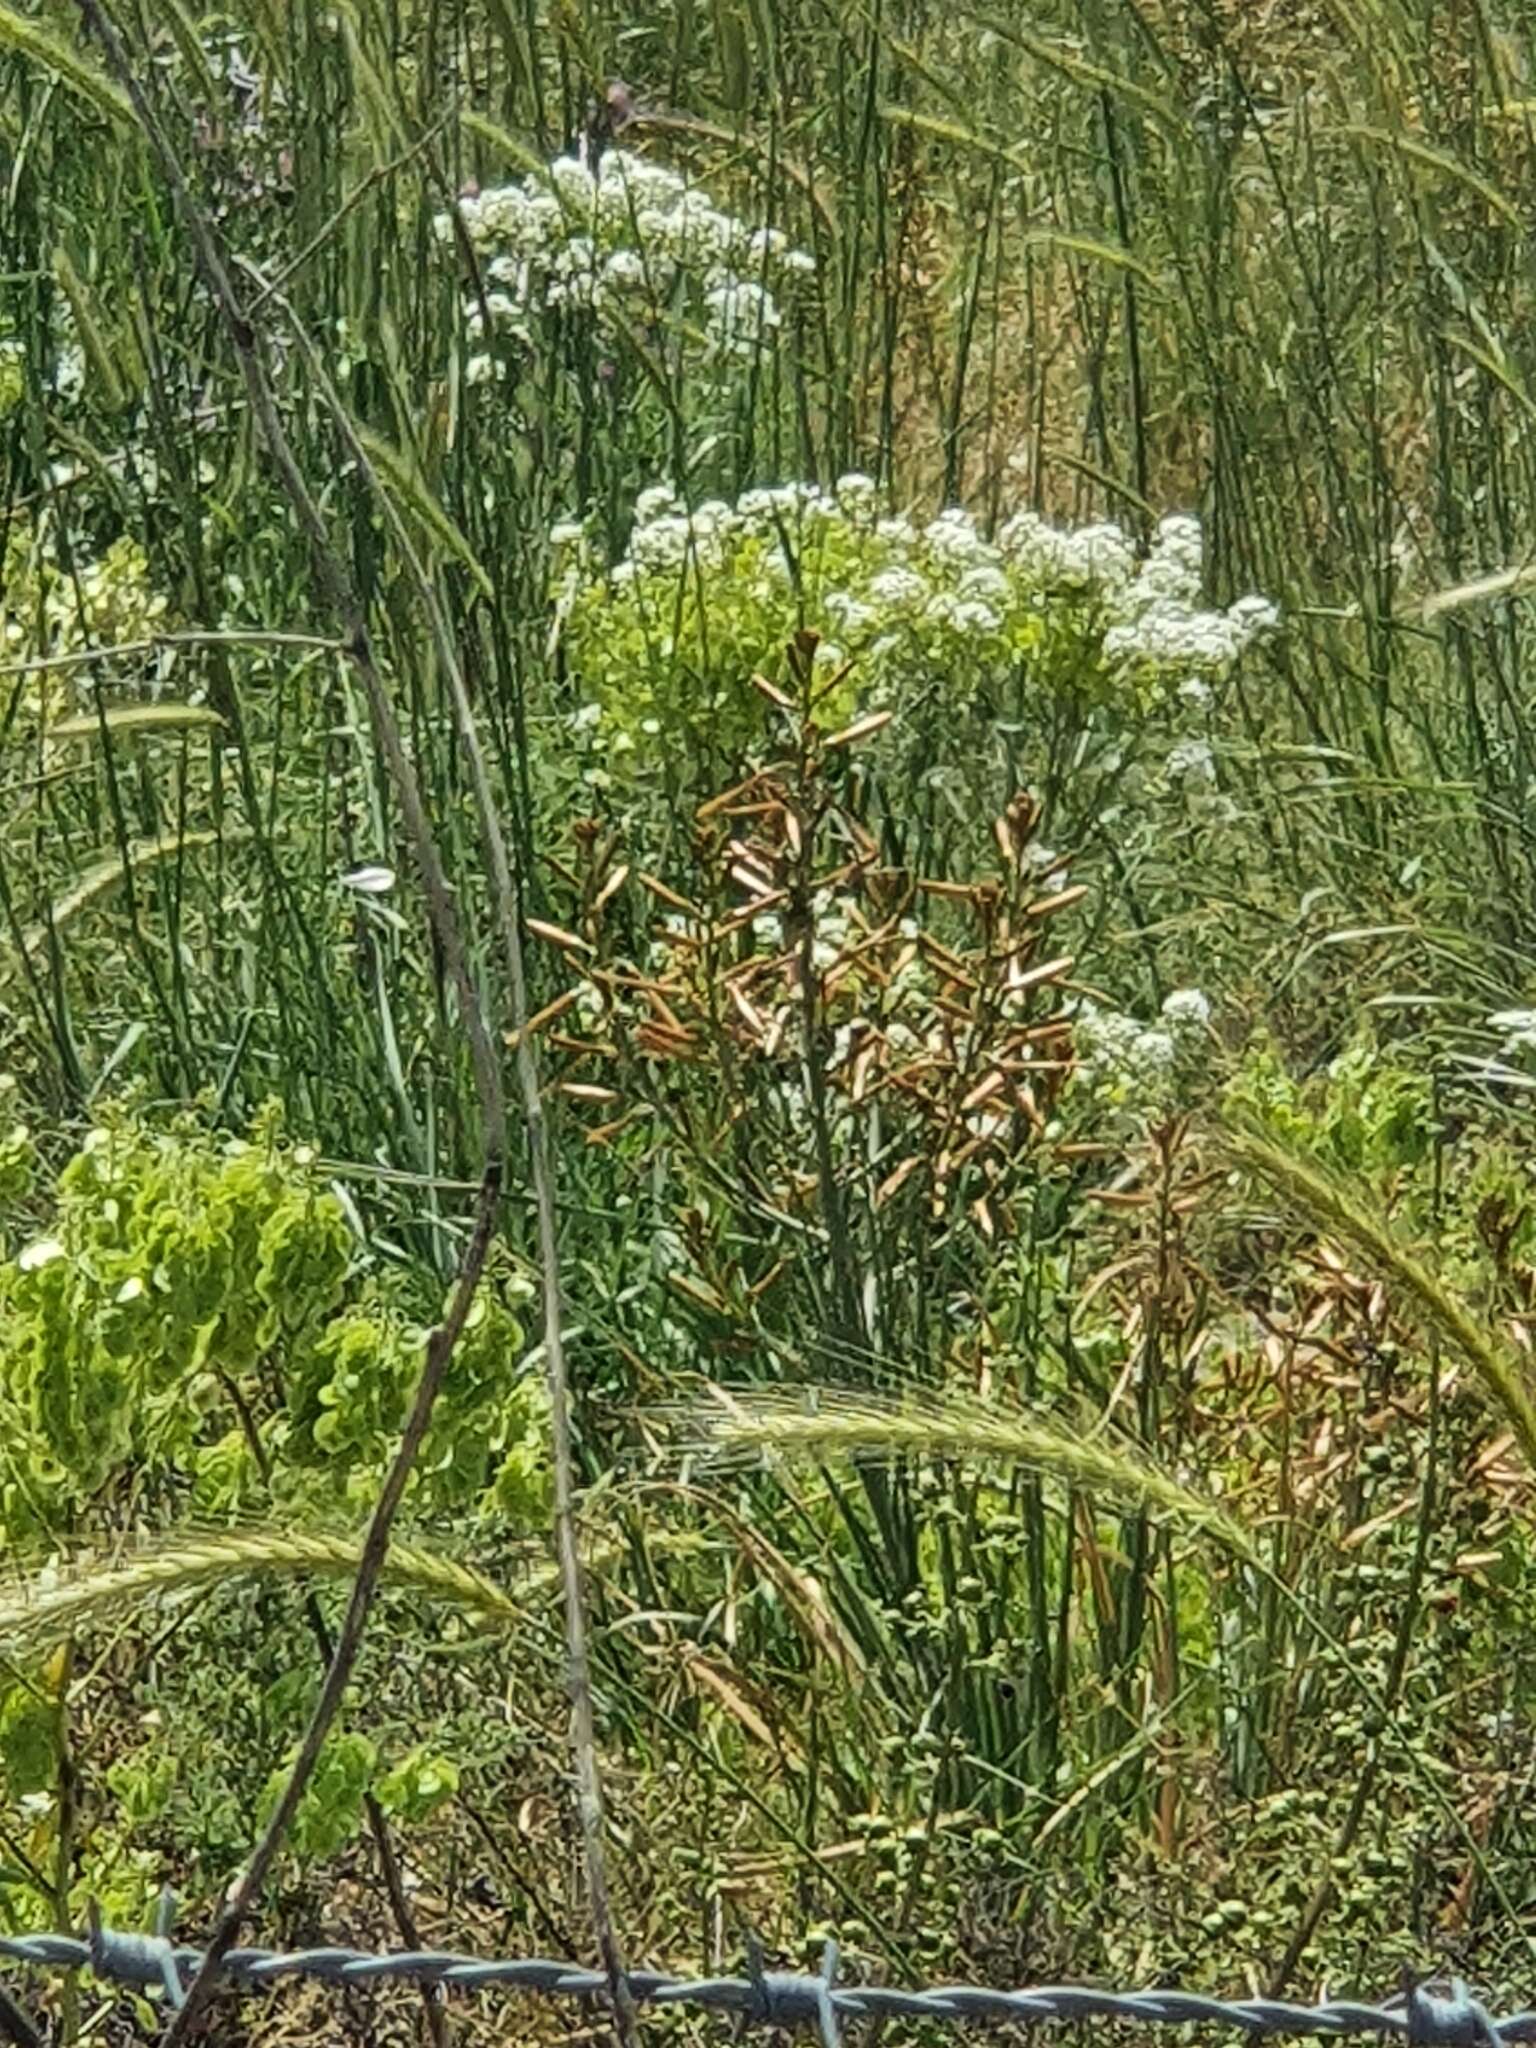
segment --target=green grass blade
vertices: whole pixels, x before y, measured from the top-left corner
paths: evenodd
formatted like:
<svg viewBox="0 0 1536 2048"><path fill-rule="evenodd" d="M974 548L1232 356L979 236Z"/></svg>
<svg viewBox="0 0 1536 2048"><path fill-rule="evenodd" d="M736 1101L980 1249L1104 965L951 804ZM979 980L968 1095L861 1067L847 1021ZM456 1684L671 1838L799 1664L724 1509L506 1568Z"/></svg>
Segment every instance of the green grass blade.
<svg viewBox="0 0 1536 2048"><path fill-rule="evenodd" d="M14 48L57 76L62 83L113 121L132 128L135 118L127 96L74 49L37 22L22 15L10 7L0 3L0 44Z"/></svg>
<svg viewBox="0 0 1536 2048"><path fill-rule="evenodd" d="M103 710L74 714L58 721L48 728L46 737L53 740L93 739L101 736L103 728L112 736L127 733L153 733L222 726L224 722L217 712L208 707L176 702L160 702L112 706Z"/></svg>

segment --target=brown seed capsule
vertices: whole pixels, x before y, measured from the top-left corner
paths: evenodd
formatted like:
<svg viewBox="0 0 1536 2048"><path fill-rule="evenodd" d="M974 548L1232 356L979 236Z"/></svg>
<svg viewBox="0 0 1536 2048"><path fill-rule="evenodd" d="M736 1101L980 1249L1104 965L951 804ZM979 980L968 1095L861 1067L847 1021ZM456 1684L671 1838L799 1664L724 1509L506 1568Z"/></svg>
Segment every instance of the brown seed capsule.
<svg viewBox="0 0 1536 2048"><path fill-rule="evenodd" d="M608 81L605 94L605 103L610 131L616 132L633 119L637 110L632 90L628 84L620 78Z"/></svg>

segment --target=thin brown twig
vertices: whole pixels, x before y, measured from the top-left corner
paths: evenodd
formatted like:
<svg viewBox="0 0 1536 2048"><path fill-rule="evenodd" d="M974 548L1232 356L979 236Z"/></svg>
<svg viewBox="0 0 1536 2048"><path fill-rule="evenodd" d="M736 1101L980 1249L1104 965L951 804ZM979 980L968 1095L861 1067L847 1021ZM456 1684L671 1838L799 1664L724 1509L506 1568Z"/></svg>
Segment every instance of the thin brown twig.
<svg viewBox="0 0 1536 2048"><path fill-rule="evenodd" d="M633 2048L636 2018L622 1949L613 1920L606 1866L602 1781L597 1751L584 1585L576 1517L576 1486L552 1161L537 1065L528 1024L530 1013L518 891L461 663L444 609L389 492L383 487L361 439L293 309L278 292L267 293L281 310L351 457L383 510L429 620L439 661L448 681L455 723L466 761L507 977L516 1066L530 1157L544 1310L544 1343L554 1471L554 1524L566 1622L567 1681L572 1711L572 1747L589 1908L623 2048Z"/></svg>
<svg viewBox="0 0 1536 2048"><path fill-rule="evenodd" d="M405 1892L401 1869L386 1814L371 1790L365 1792L363 1802L366 1821L379 1858L381 1874L400 1936L407 1948L414 1950L422 1946L419 1928ZM219 1377L238 1417L239 1425L260 1477L269 1506L275 1499L272 1462L251 1409L232 1376L221 1371ZM335 1657L335 1641L313 1586L305 1589L302 1605L323 1666L328 1667ZM419 1988L426 2025L434 2048L448 2048L448 2032L441 1987L423 1982Z"/></svg>
<svg viewBox="0 0 1536 2048"><path fill-rule="evenodd" d="M3 1986L0 1986L0 2036L17 2048L43 2048L42 2038L32 2026L30 2021Z"/></svg>
<svg viewBox="0 0 1536 2048"><path fill-rule="evenodd" d="M376 1503L331 1663L276 1807L213 1931L201 1963L165 2037L164 2048L181 2048L212 1996L224 1957L232 1947L278 1853L343 1698L358 1653L395 1519L446 1369L476 1295L498 1213L505 1155L505 1108L497 1059L468 963L460 925L417 780L372 651L366 616L342 555L336 550L300 471L279 416L254 327L234 288L213 231L197 205L102 0L78 0L83 20L100 40L113 73L126 92L193 245L195 261L236 352L252 408L280 481L311 547L313 571L324 601L345 626L344 649L359 678L417 858L431 922L470 1046L483 1125L485 1155L474 1226L445 1315L429 1335L422 1373L400 1442Z"/></svg>
<svg viewBox="0 0 1536 2048"><path fill-rule="evenodd" d="M461 1266L447 1314L429 1335L426 1360L406 1426L367 1530L358 1569L330 1665L277 1806L221 1914L187 1994L166 2035L163 2048L179 2048L214 1991L223 1958L234 1945L281 1845L318 1759L350 1678L387 1551L393 1523L429 1422L438 1390L478 1288L499 1207L501 1168L488 1166L477 1211L474 1235Z"/></svg>
<svg viewBox="0 0 1536 2048"><path fill-rule="evenodd" d="M423 596L453 693L455 713L471 764L476 800L511 986L519 1078L530 1145L545 1293L545 1344L554 1446L557 1543L566 1598L567 1646L578 1798L592 1915L610 1984L620 2040L634 2039L633 2009L609 1906L580 1556L575 1527L575 1486L552 1179L537 1069L525 1029L528 1007L515 887L460 669L440 606L396 516L396 530ZM248 309L237 298L211 231L191 199L180 170L98 0L79 0L84 15L98 30L169 183L239 357L249 398L290 499L312 544L318 581L349 628L346 651L360 674L417 848L430 907L442 909L454 942L443 949L475 1049L477 1080L490 1046L463 960L434 843L371 654L364 617L289 448L262 365ZM342 1688L331 1684L348 1657L348 1638L381 1521L385 1539L444 1365L467 1311L488 1243L489 1217L484 1203L448 1317L433 1338L418 1400L370 1529L347 1620L309 1735L329 1724ZM307 1738L257 1855L268 1852L258 1871L256 1857L224 1917L165 2044L172 2048L191 2026L191 2009L234 1939L248 1899L276 1849L321 1745ZM500 1169L505 1128L498 1078L481 1092L488 1133L496 1134L486 1151ZM378 483L340 402L329 394L332 411L375 491Z"/></svg>

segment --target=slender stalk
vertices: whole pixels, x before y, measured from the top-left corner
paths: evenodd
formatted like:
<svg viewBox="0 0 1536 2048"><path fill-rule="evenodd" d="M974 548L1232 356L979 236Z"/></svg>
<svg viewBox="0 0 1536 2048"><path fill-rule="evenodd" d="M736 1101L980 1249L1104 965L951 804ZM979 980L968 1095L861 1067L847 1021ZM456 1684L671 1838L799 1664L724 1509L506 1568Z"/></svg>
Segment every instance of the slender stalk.
<svg viewBox="0 0 1536 2048"><path fill-rule="evenodd" d="M5 1989L0 1986L0 2035L15 2048L43 2048L42 2038L33 2027L25 2014Z"/></svg>
<svg viewBox="0 0 1536 2048"><path fill-rule="evenodd" d="M286 317L335 424L390 525L432 630L436 653L448 681L456 729L468 768L483 857L490 880L496 924L507 975L512 1039L533 1184L544 1315L544 1345L554 1470L554 1525L564 1598L573 1749L588 1901L621 2039L628 2048L634 2036L634 2015L624 1958L613 1923L606 1867L602 1784L597 1752L584 1586L576 1517L576 1485L552 1158L532 1035L526 1028L531 1011L521 933L519 894L456 644L440 600L388 491L384 489L359 435L292 309L279 294L269 293Z"/></svg>
<svg viewBox="0 0 1536 2048"><path fill-rule="evenodd" d="M69 1930L69 1899L74 1876L78 1824L80 1816L80 1773L73 1749L69 1694L74 1665L73 1641L63 1643L50 1670L50 1683L56 1677L54 1734L56 1777L56 1834L52 1879L57 1929L66 1934ZM64 1981L58 2030L63 2043L74 2043L80 2032L80 1997L78 1979L73 1974Z"/></svg>
<svg viewBox="0 0 1536 2048"><path fill-rule="evenodd" d="M53 656L36 657L0 665L0 679L71 670L171 649L240 646L292 648L315 652L346 653L346 642L335 638L295 632L248 629L230 629L219 631L178 631L129 642L113 643Z"/></svg>
<svg viewBox="0 0 1536 2048"><path fill-rule="evenodd" d="M487 1162L476 1226L445 1321L433 1335L415 1406L369 1531L353 1599L309 1733L257 1855L225 1915L168 2042L185 2036L194 1999L234 1939L247 1902L281 1840L339 1700L410 1465L425 1431L438 1384L478 1283L500 1189L506 1132L499 1072L468 966L433 835L374 660L364 614L345 562L333 545L295 461L265 371L249 309L240 301L210 224L202 217L100 0L80 0L83 17L102 39L192 237L198 265L239 358L250 402L283 486L311 542L317 581L330 606L346 624L346 649L366 692L375 729L415 844L434 927L469 1032L487 1137ZM514 885L462 672L436 595L407 542L405 552L451 687L456 720L469 763L509 978L518 1074L535 1188L545 1303L545 1345L554 1443L556 1536L566 1597L568 1658L578 1797L592 1914L611 1987L621 2040L633 2039L633 2018L623 1961L612 1927L602 1843L603 1818L575 1508L575 1485L551 1167L537 1070L526 1026L529 1009ZM333 416L375 490L378 484L345 411L324 383Z"/></svg>
<svg viewBox="0 0 1536 2048"><path fill-rule="evenodd" d="M268 296L276 294L317 252L329 242L343 223L371 191L403 169L430 146L446 125L450 116L445 116L404 151L386 163L373 166L307 243L290 258L250 304L252 314L259 310Z"/></svg>
<svg viewBox="0 0 1536 2048"><path fill-rule="evenodd" d="M402 1943L411 1951L422 1947L420 1930L406 1894L399 1862L387 1817L371 1788L363 1796L364 1816L378 1856L383 1883ZM271 1460L250 1408L232 1379L224 1376L224 1385L239 1418L241 1430L259 1473L269 1505L273 1496L273 1474ZM324 1669L335 1661L335 1641L315 1591L307 1586L303 1595L304 1612ZM425 1983L418 1987L426 2027L434 2048L448 2048L449 2034L441 1987Z"/></svg>
<svg viewBox="0 0 1536 2048"><path fill-rule="evenodd" d="M213 1995L219 1971L270 1871L344 1697L388 1551L390 1533L447 1368L479 1287L496 1219L504 1170L506 1126L499 1068L469 966L461 928L415 775L373 654L367 619L344 558L334 545L294 457L265 368L256 331L235 291L215 232L196 204L115 27L99 0L80 0L82 20L104 47L110 69L125 92L193 245L197 267L237 355L251 408L286 495L311 545L313 573L323 602L344 624L345 647L365 693L377 742L385 757L416 856L434 935L455 990L473 1061L484 1129L485 1153L473 1232L460 1264L447 1312L428 1338L424 1366L402 1437L368 1526L361 1560L331 1661L282 1794L209 1940L206 1954L166 2035L165 2048L181 2048Z"/></svg>

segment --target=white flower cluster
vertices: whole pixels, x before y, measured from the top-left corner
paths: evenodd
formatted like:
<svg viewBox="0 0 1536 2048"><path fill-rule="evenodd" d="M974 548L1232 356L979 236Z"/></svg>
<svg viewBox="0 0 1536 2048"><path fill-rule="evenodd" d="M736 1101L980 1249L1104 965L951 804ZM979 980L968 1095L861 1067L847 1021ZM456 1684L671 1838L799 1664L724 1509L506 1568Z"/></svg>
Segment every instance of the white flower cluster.
<svg viewBox="0 0 1536 2048"><path fill-rule="evenodd" d="M1198 1049L1208 1032L1213 1010L1209 1000L1198 988L1176 990L1163 1001L1159 1023L1149 1025L1130 1015L1083 1000L1074 1014L1074 1041L1082 1080L1103 1090L1116 1104L1158 1106L1168 1095L1183 1059Z"/></svg>
<svg viewBox="0 0 1536 2048"><path fill-rule="evenodd" d="M1020 513L1006 523L998 538L1004 555L1032 573L1043 587L1077 590L1100 599L1111 619L1102 640L1106 657L1134 666L1188 671L1192 679L1225 673L1255 639L1279 625L1279 610L1268 598L1246 595L1225 611L1209 611L1200 605L1205 544L1198 519L1175 515L1161 521L1149 552L1139 564L1124 532L1115 524L1093 525L1070 533L1050 526L1032 513Z"/></svg>
<svg viewBox="0 0 1536 2048"><path fill-rule="evenodd" d="M1043 601L1068 594L1091 603L1101 627L1098 645L1107 668L1179 676L1192 700L1206 691L1198 676L1224 673L1255 638L1278 624L1278 609L1266 599L1248 596L1221 613L1198 607L1203 542L1198 521L1179 516L1163 520L1151 549L1139 565L1130 541L1118 526L1102 524L1064 532L1025 512L1007 521L994 542L982 536L969 512L951 506L922 526L905 517L880 517L877 487L869 477L850 473L830 489L803 482L746 490L733 506L711 499L689 511L669 485L652 486L638 498L628 557L607 573L610 587L621 591L656 572L715 569L738 559L742 541L758 536L769 545L752 558L761 598L774 584L786 590L823 564L849 578L813 592L822 620L873 662L910 644L910 629L936 629L948 639L993 640L1024 619L1038 620ZM1207 777L1207 750L1170 771ZM580 542L580 528L561 526L556 543ZM843 660L844 648L830 645L823 658Z"/></svg>
<svg viewBox="0 0 1536 2048"><path fill-rule="evenodd" d="M1190 785L1213 785L1216 780L1216 764L1214 751L1209 742L1199 738L1186 738L1175 743L1167 756L1165 770L1170 780Z"/></svg>
<svg viewBox="0 0 1536 2048"><path fill-rule="evenodd" d="M1493 1014L1487 1020L1488 1026L1502 1034L1502 1053L1506 1058L1516 1053L1536 1050L1536 1009L1514 1009Z"/></svg>
<svg viewBox="0 0 1536 2048"><path fill-rule="evenodd" d="M54 397L66 404L73 404L82 396L86 382L86 360L84 350L74 336L73 322L56 311L53 321L56 339L45 382ZM0 335L0 417L6 416L20 402L25 392L28 372L28 358L24 343L14 334Z"/></svg>
<svg viewBox="0 0 1536 2048"><path fill-rule="evenodd" d="M571 672L600 710L586 736L589 752L648 751L646 741L708 727L712 743L728 751L753 743L763 708L745 680L775 662L803 624L821 634L814 657L834 687L820 702L824 716L851 716L854 707L897 708L921 692L940 691L952 704L982 707L1001 691L1084 705L1161 697L1199 706L1220 674L1277 615L1270 604L1251 598L1221 613L1196 606L1200 537L1193 520L1167 520L1142 560L1119 528L1103 525L1063 533L1023 514L989 538L966 510L951 507L926 520L889 513L872 478L852 472L828 487L802 481L747 489L732 503L715 498L690 506L670 484L654 484L638 497L627 554L609 567L581 526L566 521L552 531L554 600ZM1214 755L1207 741L1191 740L1169 760L1168 775L1192 793L1215 778Z"/></svg>
<svg viewBox="0 0 1536 2048"><path fill-rule="evenodd" d="M814 259L773 228L756 228L713 205L707 193L667 167L622 150L610 148L593 168L572 156L555 159L545 173L459 201L459 213L471 243L486 259L486 309L495 328L531 340L531 320L544 309L581 308L616 328L636 318L654 315L672 302L680 282L696 288L708 359L747 359L771 339L783 319L772 285L815 269ZM466 308L471 335L484 340L484 314L477 300ZM453 244L453 220L445 213L434 222L439 241Z"/></svg>

